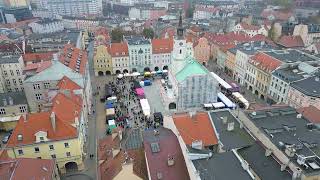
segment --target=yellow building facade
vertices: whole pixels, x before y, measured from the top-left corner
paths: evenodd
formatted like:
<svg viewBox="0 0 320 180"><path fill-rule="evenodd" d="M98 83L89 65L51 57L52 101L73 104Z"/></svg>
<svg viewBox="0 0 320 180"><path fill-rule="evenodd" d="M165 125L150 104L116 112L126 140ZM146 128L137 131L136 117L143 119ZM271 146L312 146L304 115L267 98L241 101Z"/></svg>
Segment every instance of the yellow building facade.
<svg viewBox="0 0 320 180"><path fill-rule="evenodd" d="M94 59L94 71L96 76L108 75L112 74L113 71L112 66L112 58L108 51L107 47L103 45L100 45L96 47Z"/></svg>

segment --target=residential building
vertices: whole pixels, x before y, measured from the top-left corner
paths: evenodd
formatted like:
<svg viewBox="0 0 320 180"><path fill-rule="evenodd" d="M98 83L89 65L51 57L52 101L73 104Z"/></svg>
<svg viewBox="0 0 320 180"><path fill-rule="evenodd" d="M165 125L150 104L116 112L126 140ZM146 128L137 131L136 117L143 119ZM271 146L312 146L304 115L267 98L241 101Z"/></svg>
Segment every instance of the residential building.
<svg viewBox="0 0 320 180"><path fill-rule="evenodd" d="M61 20L51 19L42 19L42 20L35 22L30 23L28 26L30 26L32 29L33 33L37 33L42 34L51 33L60 32L64 30L64 28L63 24Z"/></svg>
<svg viewBox="0 0 320 180"><path fill-rule="evenodd" d="M237 32L241 31L245 33L251 37L252 37L259 34L262 35L266 36L267 38L268 34L269 28L264 25L259 26L251 25L244 23L240 23L238 24L234 27L234 31Z"/></svg>
<svg viewBox="0 0 320 180"><path fill-rule="evenodd" d="M113 71L112 67L112 60L111 56L108 51L107 47L105 45L101 45L97 47L96 48L96 49L93 61L94 61L94 71L96 76L101 76L105 74L106 75L111 75Z"/></svg>
<svg viewBox="0 0 320 180"><path fill-rule="evenodd" d="M294 2L296 7L304 7L319 8L320 6L320 2L316 0L295 0Z"/></svg>
<svg viewBox="0 0 320 180"><path fill-rule="evenodd" d="M204 64L202 65L206 65L209 60L211 56L211 50L210 45L207 39L203 37L200 37L197 42L193 44L194 56L197 61L198 59L198 62Z"/></svg>
<svg viewBox="0 0 320 180"><path fill-rule="evenodd" d="M131 72L130 68L130 64L129 57L128 47L127 43L123 43L113 43L110 45L109 52L111 56L112 60L112 66L113 74L127 73Z"/></svg>
<svg viewBox="0 0 320 180"><path fill-rule="evenodd" d="M1 93L0 96L1 101L0 102L0 129L6 131L12 130L15 126L19 119L21 115L25 115L28 111L28 107L26 98L24 92L13 92L9 93Z"/></svg>
<svg viewBox="0 0 320 180"><path fill-rule="evenodd" d="M293 107L296 108L301 108L311 106L311 105L316 107L316 108L320 109L320 102L319 85L320 87L319 80L319 76L318 74L314 76L313 76L291 83L288 94L288 104Z"/></svg>
<svg viewBox="0 0 320 180"><path fill-rule="evenodd" d="M274 157L280 165L281 170L290 172L292 178L297 179L318 179L320 174L319 168L312 168L320 165L319 162L318 151L319 147L317 145L319 140L317 137L316 125L310 124L308 120L294 109L290 107L270 107L261 110L257 110L253 112L249 112L242 116L242 121L252 134L266 149L265 155ZM254 160L258 162L258 159Z"/></svg>
<svg viewBox="0 0 320 180"><path fill-rule="evenodd" d="M82 74L82 75L86 75L88 66L88 61L87 52L78 48L77 48L72 44L66 44L59 54L59 61L76 72Z"/></svg>
<svg viewBox="0 0 320 180"><path fill-rule="evenodd" d="M52 62L50 61L43 61L41 62L34 63L30 64L27 64L23 70L23 73L26 77L27 78L32 76L46 69L52 65Z"/></svg>
<svg viewBox="0 0 320 180"><path fill-rule="evenodd" d="M94 30L98 25L99 27L99 20L95 19L78 16L79 17L67 16L63 16L61 22L62 20L63 25L66 29L70 29L85 30Z"/></svg>
<svg viewBox="0 0 320 180"><path fill-rule="evenodd" d="M145 20L156 20L163 16L167 14L167 9L163 7L133 7L128 11L129 17L130 19Z"/></svg>
<svg viewBox="0 0 320 180"><path fill-rule="evenodd" d="M34 33L29 36L26 45L30 46L33 52L56 52L62 49L63 49L64 45L69 43L73 44L80 49L83 45L82 44L82 32L77 30L69 30L67 31L59 32L47 34L40 34Z"/></svg>
<svg viewBox="0 0 320 180"><path fill-rule="evenodd" d="M226 72L226 74L233 78L235 78L235 68L236 58L236 54L237 52L235 48L231 48L226 51L226 58L224 64L224 72Z"/></svg>
<svg viewBox="0 0 320 180"><path fill-rule="evenodd" d="M303 41L305 46L308 46L314 43L320 42L320 25L318 24L308 24L310 25L299 24L294 27L293 36L300 36L302 40Z"/></svg>
<svg viewBox="0 0 320 180"><path fill-rule="evenodd" d="M154 130L150 130L144 131L143 135L144 143L143 141L144 146L146 162L147 164L148 176L150 180L157 179L181 179L188 180L190 179L183 155L177 138L173 132L169 129L161 127Z"/></svg>
<svg viewBox="0 0 320 180"><path fill-rule="evenodd" d="M5 0L3 1L5 6L11 8L25 7L29 6L28 5L26 0Z"/></svg>
<svg viewBox="0 0 320 180"><path fill-rule="evenodd" d="M281 65L282 63L281 61L273 57L271 57L266 54L259 52L249 59L247 66L246 78L245 84L247 84L247 88L253 93L262 99L266 99L269 88L269 87L271 80L271 73Z"/></svg>
<svg viewBox="0 0 320 180"><path fill-rule="evenodd" d="M152 48L152 62L153 66L151 67L150 68L155 71L166 69L168 69L168 67L171 63L173 47L173 39L168 39L153 39L151 40Z"/></svg>
<svg viewBox="0 0 320 180"><path fill-rule="evenodd" d="M285 35L281 37L280 36L279 42L278 40L277 44L284 48L288 48L303 49L301 48L305 47L304 41L302 40L301 36L295 36Z"/></svg>
<svg viewBox="0 0 320 180"><path fill-rule="evenodd" d="M320 42L316 43L315 43L305 48L307 50L311 53L314 54L320 54Z"/></svg>
<svg viewBox="0 0 320 180"><path fill-rule="evenodd" d="M227 56L229 59L228 65L231 66L230 59L232 60L232 59L229 54L229 58L227 55L228 50L235 47L235 45L234 44L230 44L228 45L224 45L216 46L214 47L218 49L214 50L216 51L216 55L217 67L221 70L226 70L227 74L228 72L229 71L227 70L232 67L228 67L230 68L226 69L226 64Z"/></svg>
<svg viewBox="0 0 320 180"><path fill-rule="evenodd" d="M312 123L318 127L319 127L320 122L319 121L320 111L319 109L313 106L307 106L309 107L304 107L296 110L311 123Z"/></svg>
<svg viewBox="0 0 320 180"><path fill-rule="evenodd" d="M0 79L0 93L9 92L16 92L23 91L23 87L22 84L25 77L23 74L24 62L23 64L22 56L18 55L20 56L14 55L16 56L1 56L0 59L0 70L1 74Z"/></svg>
<svg viewBox="0 0 320 180"><path fill-rule="evenodd" d="M7 150L9 158L27 158L50 159L54 159L61 173L77 170L82 170L84 167L83 163L84 147L86 132L87 120L85 112L83 110L82 98L70 91L64 91L64 93L59 93L54 97L49 112L30 113L25 117L21 116L7 144Z"/></svg>
<svg viewBox="0 0 320 180"><path fill-rule="evenodd" d="M63 82L65 78L70 79L71 83L77 85L79 90L78 93L82 95L83 103L86 108L87 113L91 113L92 96L91 95L92 91L91 86L91 82L87 68L80 68L84 70L84 74L79 73L63 64L56 59L54 59L51 65L43 70L39 72L34 75L27 78L26 79L23 84L29 107L31 112L35 112L40 111L46 108L45 105L51 102L49 92L58 88L57 86L59 82ZM77 59L75 58L70 65L75 66Z"/></svg>
<svg viewBox="0 0 320 180"><path fill-rule="evenodd" d="M268 98L274 102L272 103L283 103L288 104L288 94L291 83L304 79L310 76L316 72L319 71L319 63L307 63L303 62L301 63L297 63L292 65L283 65L272 73L272 77L270 86L269 87Z"/></svg>
<svg viewBox="0 0 320 180"><path fill-rule="evenodd" d="M129 58L129 66L132 72L133 71L141 72L146 71L150 71L151 65L152 67L151 61L152 49L150 40L143 38L145 37L139 36L125 36L124 39L128 46Z"/></svg>
<svg viewBox="0 0 320 180"><path fill-rule="evenodd" d="M277 10L266 8L268 9L264 9L261 13L260 16L270 21L284 22L288 21L290 22L294 22L295 20L295 18L292 12L288 11Z"/></svg>
<svg viewBox="0 0 320 180"><path fill-rule="evenodd" d="M14 180L25 179L43 179L60 180L60 176L57 168L55 164L55 160L47 159L40 159L22 158L19 158L15 159L10 159L1 161L0 166L1 171L0 172L0 176L4 179L10 179Z"/></svg>
<svg viewBox="0 0 320 180"><path fill-rule="evenodd" d="M248 61L250 58L251 57L259 51L264 51L269 50L273 48L274 47L270 45L265 41L256 41L249 43L245 43L237 45L236 47L229 50L229 51L234 52L235 52L235 57L234 66L231 68L234 68L234 74L233 78L241 85L245 85L245 77L247 69L247 65Z"/></svg>
<svg viewBox="0 0 320 180"><path fill-rule="evenodd" d="M81 1L73 0L51 0L46 2L46 9L53 14L59 15L76 16L84 16L93 15L97 16L101 15L102 11L102 1L98 0L85 0Z"/></svg>
<svg viewBox="0 0 320 180"><path fill-rule="evenodd" d="M217 7L213 6L209 6L202 4L197 4L195 7L195 9L193 13L193 19L196 20L205 19L209 19L214 17L218 15L220 9Z"/></svg>

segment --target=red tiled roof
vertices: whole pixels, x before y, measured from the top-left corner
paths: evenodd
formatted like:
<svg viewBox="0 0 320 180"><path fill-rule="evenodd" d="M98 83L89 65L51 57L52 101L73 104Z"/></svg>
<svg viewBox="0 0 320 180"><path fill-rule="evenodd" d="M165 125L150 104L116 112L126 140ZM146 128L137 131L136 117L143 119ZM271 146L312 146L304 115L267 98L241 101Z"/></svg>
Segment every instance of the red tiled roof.
<svg viewBox="0 0 320 180"><path fill-rule="evenodd" d="M26 118L21 116L7 144L8 147L13 147L18 145L22 145L31 144L35 143L35 133L42 131L47 132L47 138L52 141L78 137L77 130L73 125L75 122L75 118L79 117L82 106L82 101L80 97L75 95L70 92L70 97L61 93L57 94L52 101L52 105L53 105L51 112L48 112L33 113L27 114ZM55 130L52 125L50 117L52 111L55 113L56 125ZM20 133L22 135L23 139L19 141L17 138Z"/></svg>
<svg viewBox="0 0 320 180"><path fill-rule="evenodd" d="M201 32L202 32L201 28L198 26L193 26L189 28L190 30L196 33Z"/></svg>
<svg viewBox="0 0 320 180"><path fill-rule="evenodd" d="M249 60L249 63L253 64L255 66L264 71L270 72L274 70L279 67L282 63L282 62L264 53L260 52L256 54Z"/></svg>
<svg viewBox="0 0 320 180"><path fill-rule="evenodd" d="M65 76L58 82L57 87L61 90L74 90L81 89L81 87L73 81L66 76Z"/></svg>
<svg viewBox="0 0 320 180"><path fill-rule="evenodd" d="M173 49L173 39L152 39L152 53L155 54L167 53L171 53Z"/></svg>
<svg viewBox="0 0 320 180"><path fill-rule="evenodd" d="M23 55L23 60L25 63L30 62L35 62L48 61L52 60L54 52L45 52L41 53L27 53Z"/></svg>
<svg viewBox="0 0 320 180"><path fill-rule="evenodd" d="M279 41L278 44L287 48L302 47L304 47L304 43L301 37L299 36L288 36L284 35L286 36L282 36Z"/></svg>
<svg viewBox="0 0 320 180"><path fill-rule="evenodd" d="M179 114L174 115L173 118L175 125L183 139L185 143L186 144L191 146L193 141L197 140L202 141L202 142L204 146L209 146L218 144L218 140L216 136L209 117L207 113L203 112L199 112L193 117L189 117L191 116L187 113Z"/></svg>
<svg viewBox="0 0 320 180"><path fill-rule="evenodd" d="M87 57L87 52L79 49L80 48L77 48L71 44L66 44L63 49L59 58L59 61L75 71L80 72L78 73L84 74L85 72L86 65L88 60ZM79 65L78 60L80 60L80 64Z"/></svg>
<svg viewBox="0 0 320 180"><path fill-rule="evenodd" d="M8 179L13 180L32 179L37 180L44 179L42 180L48 179L52 179L54 172L55 167L55 163L54 160L44 159L19 158L17 159L13 159L5 161L0 162L0 175L1 179L3 178L4 180Z"/></svg>
<svg viewBox="0 0 320 180"><path fill-rule="evenodd" d="M190 180L183 155L177 138L174 133L170 130L165 128L158 128L159 134L154 136L154 131L150 130L144 131L143 140L144 138L144 147L148 166L150 174L150 179L158 179L158 174L162 174L162 179L175 180ZM156 152L152 152L151 147L151 143L158 143L160 151ZM174 158L174 166L168 166L168 157Z"/></svg>
<svg viewBox="0 0 320 180"><path fill-rule="evenodd" d="M167 27L167 28L163 30L161 34L161 38L173 38L175 36L176 30L174 27ZM168 35L167 36L167 37L164 36Z"/></svg>
<svg viewBox="0 0 320 180"><path fill-rule="evenodd" d="M33 70L37 73L38 73L46 69L52 65L52 62L50 61L43 61L45 62L40 62L36 63L28 64L25 66L24 71L33 71Z"/></svg>
<svg viewBox="0 0 320 180"><path fill-rule="evenodd" d="M206 37L208 41L215 44L220 45L237 44L246 42L250 42L251 41L251 37L245 33L243 32L231 32L226 34L222 34L212 33L206 32L204 35L205 39Z"/></svg>
<svg viewBox="0 0 320 180"><path fill-rule="evenodd" d="M240 23L241 27L246 30L255 30L256 31L260 29L260 27L258 26L250 25L246 23L242 23L244 22Z"/></svg>
<svg viewBox="0 0 320 180"><path fill-rule="evenodd" d="M318 109L314 106L310 106L308 107L304 107L297 110L300 113L308 120L312 123L317 124L319 124L320 122L320 110Z"/></svg>
<svg viewBox="0 0 320 180"><path fill-rule="evenodd" d="M112 43L110 48L108 48L109 52L112 57L121 57L128 56L128 48L127 44L122 42L123 43Z"/></svg>

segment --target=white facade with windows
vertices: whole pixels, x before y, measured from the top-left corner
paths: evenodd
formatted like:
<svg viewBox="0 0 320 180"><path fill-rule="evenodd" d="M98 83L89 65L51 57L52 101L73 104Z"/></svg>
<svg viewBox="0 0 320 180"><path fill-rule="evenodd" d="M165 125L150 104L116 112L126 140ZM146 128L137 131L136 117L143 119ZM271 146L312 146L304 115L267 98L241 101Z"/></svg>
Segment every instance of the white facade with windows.
<svg viewBox="0 0 320 180"><path fill-rule="evenodd" d="M25 114L28 112L27 103L27 101L24 92L12 92L10 93L1 93L0 96L0 118L3 117L16 116ZM0 121L1 123L1 119Z"/></svg>
<svg viewBox="0 0 320 180"><path fill-rule="evenodd" d="M115 74L120 71L122 73L126 73L125 69L126 70L129 72L129 57L127 56L118 56L116 57L112 57L112 59L113 73Z"/></svg>
<svg viewBox="0 0 320 180"><path fill-rule="evenodd" d="M32 29L33 33L45 34L46 33L52 33L59 32L64 30L64 27L62 21L58 20L42 20L44 21L34 22L29 24L28 27L29 25Z"/></svg>
<svg viewBox="0 0 320 180"><path fill-rule="evenodd" d="M1 73L0 80L0 93L11 92L16 92L23 91L23 83L25 76L23 73L24 65L23 61L22 56L2 56L0 59L0 75Z"/></svg>
<svg viewBox="0 0 320 180"><path fill-rule="evenodd" d="M152 54L152 63L153 61L151 68L152 71L154 71L166 69L166 67L170 65L171 63L172 56L171 53L161 53L159 54Z"/></svg>

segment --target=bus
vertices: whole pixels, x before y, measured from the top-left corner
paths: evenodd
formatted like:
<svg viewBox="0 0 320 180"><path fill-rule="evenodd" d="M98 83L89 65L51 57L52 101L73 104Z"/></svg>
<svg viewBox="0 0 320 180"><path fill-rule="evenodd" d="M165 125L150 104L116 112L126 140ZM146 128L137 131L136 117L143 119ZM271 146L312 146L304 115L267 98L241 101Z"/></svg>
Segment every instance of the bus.
<svg viewBox="0 0 320 180"><path fill-rule="evenodd" d="M218 100L219 102L223 102L226 106L228 108L234 109L236 106L231 100L226 97L223 93L219 92L218 95Z"/></svg>
<svg viewBox="0 0 320 180"><path fill-rule="evenodd" d="M213 72L211 72L212 77L217 80L218 83L221 90L221 92L228 93L230 93L231 95L232 86L225 81L216 74Z"/></svg>

